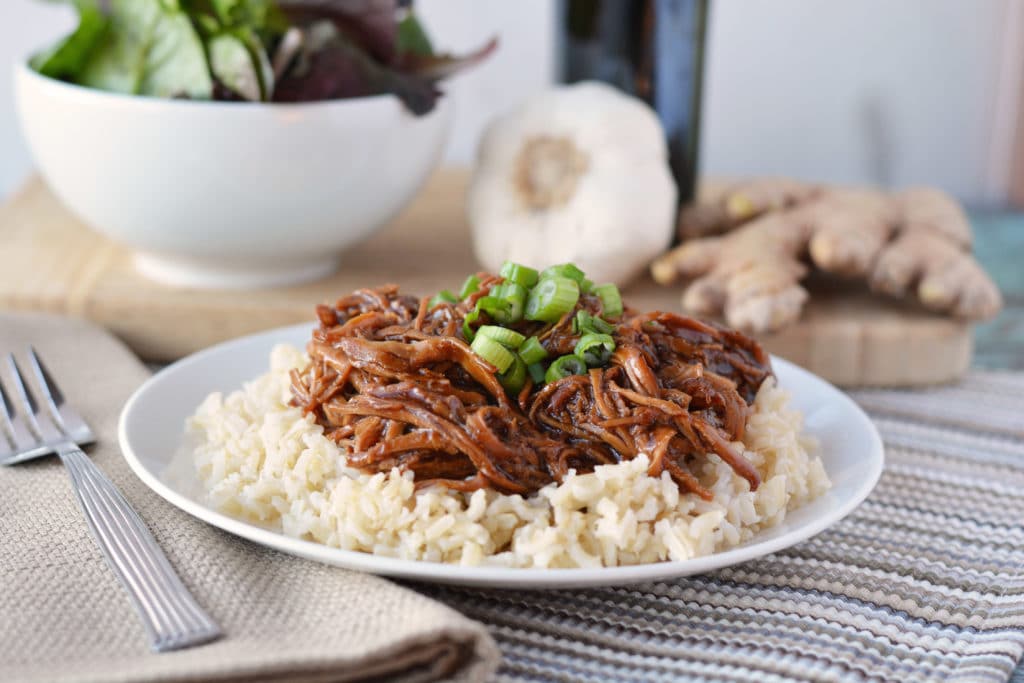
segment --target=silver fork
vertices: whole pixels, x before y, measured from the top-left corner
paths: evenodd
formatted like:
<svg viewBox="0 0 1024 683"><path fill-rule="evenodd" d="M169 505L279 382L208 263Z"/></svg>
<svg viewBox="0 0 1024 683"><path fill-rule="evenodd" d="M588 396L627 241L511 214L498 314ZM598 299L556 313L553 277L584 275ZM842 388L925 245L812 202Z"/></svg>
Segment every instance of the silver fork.
<svg viewBox="0 0 1024 683"><path fill-rule="evenodd" d="M58 455L69 473L72 486L92 533L110 566L128 593L144 624L154 651L161 652L195 646L218 638L222 631L197 603L180 580L142 520L112 483L75 444L88 444L95 440L87 424L70 406L35 351L30 348L27 353L28 365L36 392L30 391L13 354L7 354L6 361L12 392L5 390L0 376L0 465L13 464L54 452Z"/></svg>

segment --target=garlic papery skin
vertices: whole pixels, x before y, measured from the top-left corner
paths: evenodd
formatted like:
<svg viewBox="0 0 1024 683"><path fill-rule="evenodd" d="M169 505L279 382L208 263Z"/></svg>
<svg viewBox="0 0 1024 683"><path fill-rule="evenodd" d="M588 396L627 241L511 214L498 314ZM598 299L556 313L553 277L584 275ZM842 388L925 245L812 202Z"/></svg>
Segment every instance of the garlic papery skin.
<svg viewBox="0 0 1024 683"><path fill-rule="evenodd" d="M483 268L495 273L506 259L538 268L565 262L575 263L595 282L627 283L670 244L677 210L677 192L668 164L668 153L663 130L654 112L643 102L600 82L584 82L545 91L492 122L482 137L467 200L467 213L472 228L474 251Z"/></svg>

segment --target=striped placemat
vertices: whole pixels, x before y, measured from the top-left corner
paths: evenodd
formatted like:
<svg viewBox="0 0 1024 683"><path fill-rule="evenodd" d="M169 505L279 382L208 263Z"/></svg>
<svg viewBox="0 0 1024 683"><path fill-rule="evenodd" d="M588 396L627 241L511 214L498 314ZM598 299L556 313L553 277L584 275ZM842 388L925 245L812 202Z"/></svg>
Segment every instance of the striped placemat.
<svg viewBox="0 0 1024 683"><path fill-rule="evenodd" d="M853 395L875 420L886 444L887 466L877 489L855 513L822 534L790 550L704 576L638 586L575 591L485 591L440 587L418 587L488 625L505 654L499 681L849 680L912 681L1007 681L1024 652L1024 373L974 373L956 386L914 391L860 391Z"/></svg>

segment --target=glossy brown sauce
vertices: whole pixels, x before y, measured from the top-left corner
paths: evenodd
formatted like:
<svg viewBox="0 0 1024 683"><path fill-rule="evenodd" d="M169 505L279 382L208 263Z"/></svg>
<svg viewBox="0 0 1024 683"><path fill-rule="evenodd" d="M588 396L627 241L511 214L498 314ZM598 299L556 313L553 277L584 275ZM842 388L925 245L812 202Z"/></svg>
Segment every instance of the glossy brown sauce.
<svg viewBox="0 0 1024 683"><path fill-rule="evenodd" d="M607 365L536 388L529 382L515 398L507 396L489 364L472 351L461 335L463 318L475 303L474 296L456 304L442 303L428 310L427 300L401 295L396 286L360 290L339 300L334 307L321 306L316 310L320 323L307 347L312 362L292 375L293 403L314 414L328 435L346 450L350 464L366 472L388 472L394 467L413 471L418 487L438 483L464 492L486 486L506 493L530 494L552 481L562 481L571 468L584 473L601 464L630 460L642 452L651 456L650 475L667 471L680 488L710 499L712 493L701 486L694 473L710 452L716 454L755 489L760 483L756 469L730 443L741 439L752 400L771 369L767 355L755 341L739 333L673 313L625 313L614 327L615 351ZM578 337L572 330L572 319L579 308L600 314L600 299L584 294L573 311L555 324L524 322L512 327L526 335L538 335L552 358L571 351ZM486 275L480 295L499 278Z"/></svg>

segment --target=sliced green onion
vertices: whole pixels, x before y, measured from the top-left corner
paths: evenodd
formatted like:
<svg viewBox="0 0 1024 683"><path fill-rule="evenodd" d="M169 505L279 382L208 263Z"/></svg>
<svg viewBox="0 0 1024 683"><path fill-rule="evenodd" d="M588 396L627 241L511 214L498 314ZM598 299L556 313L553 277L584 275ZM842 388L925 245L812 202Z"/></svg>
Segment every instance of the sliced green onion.
<svg viewBox="0 0 1024 683"><path fill-rule="evenodd" d="M471 345L472 350L482 358L496 367L500 373L504 373L513 363L516 357L514 353L506 348L498 342L486 336L481 335L477 335L474 339Z"/></svg>
<svg viewBox="0 0 1024 683"><path fill-rule="evenodd" d="M565 277L573 280L578 284L583 282L585 278L585 273L574 264L570 263L551 266L542 271L540 275L540 279L551 277Z"/></svg>
<svg viewBox="0 0 1024 683"><path fill-rule="evenodd" d="M572 324L572 332L575 334L581 334L590 331L590 314L585 310L580 310L573 319Z"/></svg>
<svg viewBox="0 0 1024 683"><path fill-rule="evenodd" d="M432 309L440 303L450 303L452 304L457 303L458 299L448 290L443 290L433 297L428 304L428 309Z"/></svg>
<svg viewBox="0 0 1024 683"><path fill-rule="evenodd" d="M479 298L476 302L475 308L465 316L463 324L463 335L467 341L472 342L476 334L471 326L479 317L482 312L487 314L493 319L498 322L504 322L508 320L510 311L512 310L512 304L498 297L489 295Z"/></svg>
<svg viewBox="0 0 1024 683"><path fill-rule="evenodd" d="M507 348L514 350L519 348L525 340L525 336L511 329L503 327L491 325L484 325L477 329L476 334L480 336L486 336L498 342Z"/></svg>
<svg viewBox="0 0 1024 683"><path fill-rule="evenodd" d="M545 381L545 374L546 370L542 362L537 362L528 365L527 369L535 385L542 385Z"/></svg>
<svg viewBox="0 0 1024 683"><path fill-rule="evenodd" d="M588 278L584 278L580 283L581 293L588 294L592 292L594 286L594 282Z"/></svg>
<svg viewBox="0 0 1024 683"><path fill-rule="evenodd" d="M579 299L579 287L576 281L567 277L551 276L541 279L535 287L530 291L525 308L525 317L530 320L549 322L556 322L564 315L573 309Z"/></svg>
<svg viewBox="0 0 1024 683"><path fill-rule="evenodd" d="M532 336L523 343L519 348L519 354L528 365L538 363L547 358L548 354L536 336Z"/></svg>
<svg viewBox="0 0 1024 683"><path fill-rule="evenodd" d="M491 318L496 319L500 316L504 316L510 307L507 303L496 297L488 296L484 296L477 300L475 308L465 316L463 324L463 335L467 341L473 342L476 333L470 325L477 321L481 313L487 313Z"/></svg>
<svg viewBox="0 0 1024 683"><path fill-rule="evenodd" d="M495 321L504 324L516 323L522 320L528 293L526 287L511 281L492 287L489 296L499 299L507 304L504 311L491 314Z"/></svg>
<svg viewBox="0 0 1024 683"><path fill-rule="evenodd" d="M572 331L577 334L596 333L609 334L614 331L614 326L599 317L593 316L585 310L579 310L573 320Z"/></svg>
<svg viewBox="0 0 1024 683"><path fill-rule="evenodd" d="M593 333L587 333L582 336L574 348L574 354L579 357L590 367L602 366L608 361L616 346L614 340L609 334Z"/></svg>
<svg viewBox="0 0 1024 683"><path fill-rule="evenodd" d="M473 341L475 336L475 332L471 325L479 318L480 312L480 308L474 308L472 311L468 312L464 318L462 329L464 338L469 342Z"/></svg>
<svg viewBox="0 0 1024 683"><path fill-rule="evenodd" d="M571 355L565 355L555 360L548 368L545 374L545 381L548 383L554 382L570 375L581 375L587 373L587 367L585 362L579 356Z"/></svg>
<svg viewBox="0 0 1024 683"><path fill-rule="evenodd" d="M499 381L509 394L516 394L521 390L525 383L527 374L527 365L519 356L515 356L511 365L507 370L498 376Z"/></svg>
<svg viewBox="0 0 1024 683"><path fill-rule="evenodd" d="M623 311L623 306L620 293L616 285L612 283L608 283L593 287L593 293L600 298L602 305L602 314L607 317L616 318L622 315Z"/></svg>
<svg viewBox="0 0 1024 683"><path fill-rule="evenodd" d="M510 305L505 301L498 297L492 295L488 295L478 299L476 303L476 309L489 315L496 320L502 315L508 312Z"/></svg>
<svg viewBox="0 0 1024 683"><path fill-rule="evenodd" d="M615 326L600 317L592 316L591 319L591 326L594 332L605 334L610 334L615 330Z"/></svg>
<svg viewBox="0 0 1024 683"><path fill-rule="evenodd" d="M528 288L534 286L537 282L539 278L538 272L531 268L509 261L505 261L498 274L507 281L521 285Z"/></svg>
<svg viewBox="0 0 1024 683"><path fill-rule="evenodd" d="M464 282L460 290L459 297L460 300L464 299L477 291L480 285L480 278L475 275L469 275Z"/></svg>

